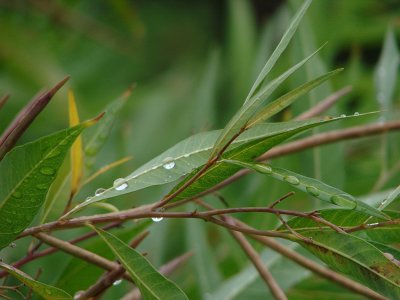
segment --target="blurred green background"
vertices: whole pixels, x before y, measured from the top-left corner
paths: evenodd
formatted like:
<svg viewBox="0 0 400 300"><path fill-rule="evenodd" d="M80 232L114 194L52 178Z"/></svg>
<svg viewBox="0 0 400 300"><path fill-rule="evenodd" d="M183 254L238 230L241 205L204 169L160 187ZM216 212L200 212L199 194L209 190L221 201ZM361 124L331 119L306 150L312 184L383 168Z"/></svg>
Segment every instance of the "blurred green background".
<svg viewBox="0 0 400 300"><path fill-rule="evenodd" d="M300 1L257 0L195 1L172 0L160 1L82 1L0 0L0 94L11 94L10 100L0 113L0 128L5 128L20 108L41 89L50 87L67 75L71 76L68 86L74 90L82 120L95 116L110 102L118 97L133 83L137 84L132 96L117 120L111 135L97 162L97 168L128 155L133 155L133 160L101 177L83 191L75 201L80 201L100 186L110 186L115 178L125 176L154 156L193 133L222 127L239 108L258 73L278 42ZM273 96L279 95L328 70L344 67L344 72L277 117L276 121L288 120L342 87L351 85L354 90L328 112L333 115L388 109L383 113L334 125L330 129L399 118L399 93L397 85L384 107L376 101L380 86L375 84L374 75L388 28L392 28L395 38L400 34L400 2L395 0L325 0L312 3L294 40L273 71L272 78L310 53L324 43L329 42L317 57L285 83ZM247 267L247 260L226 232L195 221L168 221L156 225L143 247L157 267L185 250L196 250L199 255L172 278L194 299L201 299L214 292L226 279ZM377 137L336 144L274 161L278 165L317 178L359 196L396 186L399 181L399 134L390 134L385 138ZM223 197L233 206L246 205L264 205L289 191L285 185L253 175L222 192ZM23 143L68 126L67 89L63 88L21 139ZM157 200L168 188L162 187L144 191L131 196L110 200L120 208L132 207L132 200L141 203ZM236 299L262 298L267 289L257 280ZM295 200L288 200L287 207L300 210L315 207L309 196L297 194ZM241 216L246 221L259 228L275 226L276 218L259 216ZM302 287L310 285L310 280L292 288L299 280L286 281L294 299L302 299ZM273 267L280 281L291 277L281 272L282 265ZM54 283L61 269L42 275ZM331 287L336 297L346 299L353 296ZM378 185L378 178L393 169L392 175ZM124 290L112 290L108 299L122 295ZM21 254L18 249L9 254L10 260ZM281 260L285 268L295 273L286 260ZM295 278L306 278L309 274L296 268L301 276ZM329 288L320 288L321 294Z"/></svg>

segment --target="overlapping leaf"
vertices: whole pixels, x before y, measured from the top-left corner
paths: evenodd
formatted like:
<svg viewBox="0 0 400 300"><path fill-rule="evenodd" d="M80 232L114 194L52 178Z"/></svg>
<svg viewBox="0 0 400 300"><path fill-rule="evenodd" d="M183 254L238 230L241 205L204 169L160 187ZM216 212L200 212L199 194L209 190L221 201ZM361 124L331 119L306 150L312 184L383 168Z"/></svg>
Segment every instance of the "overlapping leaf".
<svg viewBox="0 0 400 300"><path fill-rule="evenodd" d="M133 192L151 186L169 183L179 179L200 167L206 163L213 148L215 142L221 131L211 131L195 135L179 143L139 168L131 174L124 178L126 185L123 189L112 187L75 207L70 213L73 213L92 203L123 194ZM302 121L296 121L280 123L267 123L254 126L237 138L228 149L224 157L234 159L245 159L252 160L269 149L287 139L307 129L337 120L344 119L350 117L337 117L339 118L318 119ZM180 198L195 194L221 181L231 175L239 168L225 163L217 163L214 167L185 191ZM211 178L206 175L212 172L219 172L218 177Z"/></svg>
<svg viewBox="0 0 400 300"><path fill-rule="evenodd" d="M67 152L74 141L85 128L94 124L98 119L93 119L71 128L63 130L35 141L15 148L7 154L0 163L0 250L6 246L22 231L29 225L42 205L50 186L54 180Z"/></svg>
<svg viewBox="0 0 400 300"><path fill-rule="evenodd" d="M158 272L150 263L146 258L110 233L106 231L93 227L99 235L111 249L124 267L131 276L140 290L143 297L149 300L156 299L165 300L172 299L176 300L183 299L188 299L182 290L171 281Z"/></svg>
<svg viewBox="0 0 400 300"><path fill-rule="evenodd" d="M358 200L351 195L331 186L328 185L318 180L301 175L291 171L260 163L250 163L234 160L225 160L225 162L254 170L265 175L270 176L291 185L294 188L307 193L316 198L338 206L363 212L369 215L381 218L388 219L389 217L380 211Z"/></svg>
<svg viewBox="0 0 400 300"><path fill-rule="evenodd" d="M35 293L39 295L43 298L47 300L72 300L72 296L60 289L40 282L35 280L28 275L17 269L13 267L2 262L0 262L0 267L18 279L27 286L32 289Z"/></svg>

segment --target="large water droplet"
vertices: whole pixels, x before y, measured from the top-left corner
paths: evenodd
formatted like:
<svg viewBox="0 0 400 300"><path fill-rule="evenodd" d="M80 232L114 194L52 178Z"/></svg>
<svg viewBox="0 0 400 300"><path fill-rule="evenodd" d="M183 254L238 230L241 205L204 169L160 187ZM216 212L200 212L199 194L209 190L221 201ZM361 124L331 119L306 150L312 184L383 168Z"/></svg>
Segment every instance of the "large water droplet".
<svg viewBox="0 0 400 300"><path fill-rule="evenodd" d="M359 112L355 112L354 115L355 116L359 116L360 115Z"/></svg>
<svg viewBox="0 0 400 300"><path fill-rule="evenodd" d="M100 188L95 191L95 196L99 196L105 192L107 190L103 188Z"/></svg>
<svg viewBox="0 0 400 300"><path fill-rule="evenodd" d="M299 179L294 176L286 176L285 175L284 180L287 182L293 185L298 185L300 183Z"/></svg>
<svg viewBox="0 0 400 300"><path fill-rule="evenodd" d="M307 186L306 189L306 191L310 194L314 196L318 196L320 193L318 189L312 186Z"/></svg>
<svg viewBox="0 0 400 300"><path fill-rule="evenodd" d="M173 159L174 158L168 157L167 158L163 160L163 168L167 170L173 169L175 167L175 163Z"/></svg>
<svg viewBox="0 0 400 300"><path fill-rule="evenodd" d="M257 164L256 166L255 164L255 169L259 172L267 174L271 174L272 172L272 168L270 166L261 164Z"/></svg>
<svg viewBox="0 0 400 300"><path fill-rule="evenodd" d="M53 175L55 172L54 168L48 167L43 167L40 169L40 173L42 173L44 175Z"/></svg>
<svg viewBox="0 0 400 300"><path fill-rule="evenodd" d="M352 209L356 207L357 204L355 200L351 195L345 194L338 194L331 197L331 202L339 206L340 206Z"/></svg>
<svg viewBox="0 0 400 300"><path fill-rule="evenodd" d="M346 117L346 114L341 114L340 117Z"/></svg>
<svg viewBox="0 0 400 300"><path fill-rule="evenodd" d="M85 199L85 202L87 202L91 200L92 198L93 197L89 196Z"/></svg>
<svg viewBox="0 0 400 300"><path fill-rule="evenodd" d="M159 222L163 220L163 217L152 217L152 221L155 222Z"/></svg>
<svg viewBox="0 0 400 300"><path fill-rule="evenodd" d="M113 286L116 286L122 283L122 279L119 279L113 282Z"/></svg>
<svg viewBox="0 0 400 300"><path fill-rule="evenodd" d="M115 190L120 191L124 190L128 187L128 183L123 178L119 178L114 181L113 185L115 189Z"/></svg>

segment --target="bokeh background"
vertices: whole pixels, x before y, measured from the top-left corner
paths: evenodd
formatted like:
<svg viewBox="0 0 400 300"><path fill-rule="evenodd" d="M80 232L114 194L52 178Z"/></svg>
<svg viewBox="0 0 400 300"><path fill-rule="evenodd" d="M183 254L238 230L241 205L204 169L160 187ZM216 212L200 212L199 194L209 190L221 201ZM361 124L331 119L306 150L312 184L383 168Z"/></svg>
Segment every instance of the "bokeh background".
<svg viewBox="0 0 400 300"><path fill-rule="evenodd" d="M121 95L133 83L137 83L132 96L116 120L113 130L96 164L95 169L131 154L134 160L109 172L84 189L74 201L79 202L97 188L110 186L115 178L125 176L150 159L189 135L202 131L221 128L239 108L258 73L278 42L300 1L225 0L189 1L178 0L154 1L104 0L98 1L0 0L0 94L11 94L10 100L0 113L0 128L5 128L20 108L42 89L51 87L67 75L72 76L67 86L75 92L81 119L91 118L102 111L107 104ZM319 54L285 83L273 96L279 95L326 71L344 67L345 71L276 117L275 121L288 120L339 89L351 85L353 90L326 114L351 114L386 109L382 113L333 125L320 130L344 127L399 118L399 94L396 76L393 92L383 104L377 100L381 86L374 80L385 37L388 31L398 40L400 32L400 2L395 0L327 0L314 1L290 47L280 59L270 78L274 77L326 42L329 42ZM172 277L194 299L205 298L247 267L248 261L225 231L194 221L168 221L155 225L151 235L141 248L157 266L188 250L195 250L195 257ZM375 137L327 146L276 160L275 164L322 180L360 197L395 187L399 181L399 134L390 134L385 137ZM220 193L231 206L265 205L290 190L285 185L253 175ZM313 285L316 292L331 292L344 299L358 298L329 284L310 278L308 273L279 258L274 258L272 270L279 280L285 281L293 299L302 299L302 292ZM68 126L67 88L63 88L21 139L21 144ZM158 199L168 188L160 187L110 201L121 209ZM50 283L57 283L64 276L62 287L73 291L72 275L65 275L67 262L62 262L58 268L42 275ZM264 299L266 288L254 278L249 285L239 293L236 299ZM276 219L266 216L241 216L244 220L259 228L276 226ZM316 205L308 196L299 194L286 206L295 209L310 209ZM108 299L116 299L128 289L129 285L109 291ZM40 265L45 271L52 263L37 262L24 270L33 272ZM22 253L17 247L6 256L11 260ZM398 62L393 54L394 69L398 68Z"/></svg>

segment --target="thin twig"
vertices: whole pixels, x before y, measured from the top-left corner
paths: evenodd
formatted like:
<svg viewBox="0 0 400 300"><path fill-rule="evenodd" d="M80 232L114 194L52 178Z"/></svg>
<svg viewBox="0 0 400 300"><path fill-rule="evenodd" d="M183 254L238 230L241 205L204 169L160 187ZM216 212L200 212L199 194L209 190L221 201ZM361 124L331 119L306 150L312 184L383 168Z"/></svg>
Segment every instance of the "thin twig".
<svg viewBox="0 0 400 300"><path fill-rule="evenodd" d="M288 193L276 200L270 205L267 207L273 209L276 205L282 202L282 201L295 194L292 190L291 192Z"/></svg>
<svg viewBox="0 0 400 300"><path fill-rule="evenodd" d="M258 272L269 288L271 293L274 298L279 300L283 300L287 299L285 294L265 265L262 260L258 253L251 245L247 240L242 233L232 230L230 230L231 235L235 238L243 250L252 262ZM231 219L225 218L225 222L235 225L234 221Z"/></svg>
<svg viewBox="0 0 400 300"><path fill-rule="evenodd" d="M347 86L330 95L305 112L296 117L295 120L305 120L319 115L327 110L337 102L340 98L349 93L352 91L352 86Z"/></svg>

